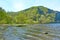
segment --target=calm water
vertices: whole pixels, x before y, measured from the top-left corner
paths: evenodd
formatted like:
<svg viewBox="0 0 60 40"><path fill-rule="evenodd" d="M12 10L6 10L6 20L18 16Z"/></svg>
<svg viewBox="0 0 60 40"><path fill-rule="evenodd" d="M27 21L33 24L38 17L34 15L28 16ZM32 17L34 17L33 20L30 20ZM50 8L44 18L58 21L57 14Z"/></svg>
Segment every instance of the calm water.
<svg viewBox="0 0 60 40"><path fill-rule="evenodd" d="M1 25L0 30L0 40L60 40L60 24L38 24L34 25L27 25L23 27L10 26L2 27Z"/></svg>

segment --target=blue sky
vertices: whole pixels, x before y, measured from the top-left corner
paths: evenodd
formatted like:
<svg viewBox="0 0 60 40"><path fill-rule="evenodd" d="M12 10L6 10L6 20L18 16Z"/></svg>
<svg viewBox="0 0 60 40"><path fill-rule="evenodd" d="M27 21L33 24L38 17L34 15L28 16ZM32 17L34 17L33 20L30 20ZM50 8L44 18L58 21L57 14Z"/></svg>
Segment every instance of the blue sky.
<svg viewBox="0 0 60 40"><path fill-rule="evenodd" d="M33 6L43 6L57 11L60 11L60 0L0 0L0 7L1 7L7 11L18 11L26 9Z"/></svg>

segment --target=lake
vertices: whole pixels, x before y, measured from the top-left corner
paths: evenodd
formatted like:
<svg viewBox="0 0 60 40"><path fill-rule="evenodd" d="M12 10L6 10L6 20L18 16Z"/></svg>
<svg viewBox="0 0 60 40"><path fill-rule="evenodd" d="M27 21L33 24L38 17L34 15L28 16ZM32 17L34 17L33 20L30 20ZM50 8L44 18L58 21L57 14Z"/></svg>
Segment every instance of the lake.
<svg viewBox="0 0 60 40"><path fill-rule="evenodd" d="M5 26L0 26L0 40L60 40L60 24L30 24L32 25L27 25L23 27L9 26L11 25Z"/></svg>

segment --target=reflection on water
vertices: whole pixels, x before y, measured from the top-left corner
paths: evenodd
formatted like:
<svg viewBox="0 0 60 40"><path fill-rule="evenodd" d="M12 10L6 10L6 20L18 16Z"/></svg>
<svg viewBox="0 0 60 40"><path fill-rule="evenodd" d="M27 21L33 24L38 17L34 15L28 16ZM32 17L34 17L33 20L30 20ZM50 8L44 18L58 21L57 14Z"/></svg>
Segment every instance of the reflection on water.
<svg viewBox="0 0 60 40"><path fill-rule="evenodd" d="M60 24L37 24L35 25L28 25L25 27L17 27L13 26L15 27L10 26L4 27L1 26L0 29L0 40L60 40Z"/></svg>

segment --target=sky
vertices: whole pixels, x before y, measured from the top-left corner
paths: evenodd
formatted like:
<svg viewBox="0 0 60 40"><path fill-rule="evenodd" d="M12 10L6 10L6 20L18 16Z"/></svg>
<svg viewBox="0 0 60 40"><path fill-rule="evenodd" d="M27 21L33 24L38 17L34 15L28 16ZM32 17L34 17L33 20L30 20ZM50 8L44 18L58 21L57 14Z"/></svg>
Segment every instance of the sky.
<svg viewBox="0 0 60 40"><path fill-rule="evenodd" d="M14 12L23 10L29 8L33 6L43 6L56 11L60 11L60 0L0 0L0 7L1 7L7 11L14 11Z"/></svg>

